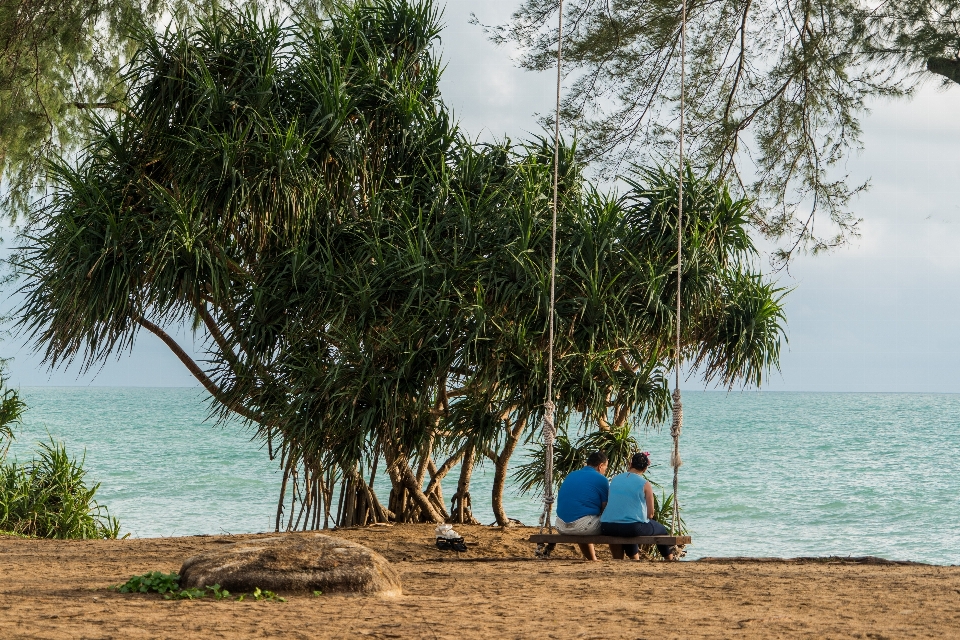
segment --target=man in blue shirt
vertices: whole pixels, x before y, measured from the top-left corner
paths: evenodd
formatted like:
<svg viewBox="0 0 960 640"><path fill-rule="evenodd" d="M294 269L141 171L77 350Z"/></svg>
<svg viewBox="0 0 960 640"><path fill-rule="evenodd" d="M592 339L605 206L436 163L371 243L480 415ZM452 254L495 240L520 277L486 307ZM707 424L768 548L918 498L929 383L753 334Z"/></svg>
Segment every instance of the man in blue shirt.
<svg viewBox="0 0 960 640"><path fill-rule="evenodd" d="M600 535L600 515L608 501L609 483L605 476L609 458L603 453L598 451L589 456L585 467L567 475L557 494L557 511L556 526L559 533L569 535ZM597 561L594 544L579 544L580 550L587 560Z"/></svg>

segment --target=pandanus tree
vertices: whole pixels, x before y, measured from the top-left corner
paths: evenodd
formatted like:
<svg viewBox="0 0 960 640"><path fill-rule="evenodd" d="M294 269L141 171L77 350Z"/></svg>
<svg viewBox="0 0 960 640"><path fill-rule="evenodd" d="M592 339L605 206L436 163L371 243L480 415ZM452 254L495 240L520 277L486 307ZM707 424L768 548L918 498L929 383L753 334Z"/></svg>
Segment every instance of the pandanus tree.
<svg viewBox="0 0 960 640"><path fill-rule="evenodd" d="M639 168L626 178L628 189L622 196L606 195L584 183L567 152L559 217L556 297L555 394L558 422L594 433L594 442L613 453L623 431L661 423L670 410L666 373L679 355L708 379L728 385L742 383L761 384L766 371L778 361L784 316L780 302L783 292L749 269L756 252L747 230L750 202L734 199L722 184L697 177L687 168L684 177L685 228L677 229L677 171ZM546 384L549 231L545 201L550 188L549 152L542 146L518 161L523 183L503 191L509 202L495 207L507 216L486 217L490 256L477 279L485 295L476 302L477 336L471 340L463 362L472 375L467 387L483 391L465 396L466 403L481 399L501 421L495 465L493 508L499 522L507 522L501 499L508 463L516 445L541 421ZM683 232L685 251L681 353L674 352L677 232Z"/></svg>
<svg viewBox="0 0 960 640"><path fill-rule="evenodd" d="M283 477L276 527L290 529L387 521L472 521L470 481L474 466L486 458L494 464L493 510L499 523L510 523L502 502L511 456L539 425L546 383L552 140L476 146L460 135L439 95L438 14L429 1L371 0L333 6L327 18L282 22L256 14L215 14L195 28L138 34L140 48L128 70L129 93L114 119L97 121L89 144L75 161L52 166L57 191L37 208L16 260L24 280L21 325L53 366L79 358L89 367L131 346L144 328L165 342L210 394L212 414L222 421L238 415L281 462ZM685 173L685 227L677 229L677 171L636 169L622 195L605 195L586 181L572 148L564 148L561 157L557 299L556 387L560 421L603 432L660 423L669 408L664 372L679 355L722 384L758 384L777 361L782 334L781 292L754 271L754 248L747 231L750 202L733 199L723 184ZM682 353L671 347L677 233L685 243ZM202 337L207 357L196 362L178 344L167 329L188 324ZM448 510L440 482L459 464L460 476ZM380 471L392 487L385 505L373 490Z"/></svg>

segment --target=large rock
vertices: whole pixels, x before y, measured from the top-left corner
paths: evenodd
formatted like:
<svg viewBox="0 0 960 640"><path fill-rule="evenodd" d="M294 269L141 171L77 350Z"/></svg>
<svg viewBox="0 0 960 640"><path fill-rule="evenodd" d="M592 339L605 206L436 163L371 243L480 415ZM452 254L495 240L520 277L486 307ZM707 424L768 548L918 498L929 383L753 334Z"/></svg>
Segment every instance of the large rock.
<svg viewBox="0 0 960 640"><path fill-rule="evenodd" d="M180 584L182 588L197 588L218 584L232 592L251 592L255 588L277 592L310 591L319 590L325 593L351 593L392 596L401 594L401 584L398 574L381 555L359 544L327 535L307 534L247 540L219 549L188 558L180 568Z"/></svg>

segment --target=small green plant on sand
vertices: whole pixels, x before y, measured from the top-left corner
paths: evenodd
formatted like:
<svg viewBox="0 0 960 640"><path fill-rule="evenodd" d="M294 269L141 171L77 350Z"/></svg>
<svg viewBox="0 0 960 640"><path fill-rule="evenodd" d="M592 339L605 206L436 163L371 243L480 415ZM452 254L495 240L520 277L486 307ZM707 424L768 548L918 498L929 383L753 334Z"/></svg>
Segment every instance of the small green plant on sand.
<svg viewBox="0 0 960 640"><path fill-rule="evenodd" d="M228 599L231 595L229 591L221 588L219 584L217 584L207 587L207 589L212 596L217 600Z"/></svg>
<svg viewBox="0 0 960 640"><path fill-rule="evenodd" d="M113 586L112 589L120 593L155 593L163 595L165 599L172 600L187 599L191 600L211 596L218 600L231 599L231 593L217 584L199 588L189 588L181 589L179 584L180 576L175 573L167 574L157 571L131 577L126 583ZM286 602L286 600L273 592L256 588L252 595L255 600ZM240 594L235 601L244 601L246 594Z"/></svg>
<svg viewBox="0 0 960 640"><path fill-rule="evenodd" d="M179 590L179 577L176 573L166 574L158 571L154 571L141 575L132 577L125 583L120 585L116 585L113 589L121 593L155 593L164 594L173 593Z"/></svg>
<svg viewBox="0 0 960 640"><path fill-rule="evenodd" d="M272 601L285 602L286 600L275 593L271 591L267 590L262 590L259 588L255 588L253 595L254 599L258 601L264 600L268 601Z"/></svg>
<svg viewBox="0 0 960 640"><path fill-rule="evenodd" d="M286 602L286 599L269 590L262 590L259 588L255 588L252 597L257 601L265 601ZM242 594L237 597L237 601L243 601L246 597L247 594Z"/></svg>
<svg viewBox="0 0 960 640"><path fill-rule="evenodd" d="M176 592L164 595L164 599L190 599L190 600L202 598L207 595L207 588L188 588Z"/></svg>

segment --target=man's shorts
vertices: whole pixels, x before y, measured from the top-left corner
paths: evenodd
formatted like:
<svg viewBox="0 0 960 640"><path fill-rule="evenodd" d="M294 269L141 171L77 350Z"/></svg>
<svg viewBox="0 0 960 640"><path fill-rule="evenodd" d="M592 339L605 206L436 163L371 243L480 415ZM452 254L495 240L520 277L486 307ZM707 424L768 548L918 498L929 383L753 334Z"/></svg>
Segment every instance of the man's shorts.
<svg viewBox="0 0 960 640"><path fill-rule="evenodd" d="M558 517L556 519L556 528L560 534L571 535L582 535L586 536L593 535L601 535L601 530L600 515L587 515L570 523L566 523Z"/></svg>

